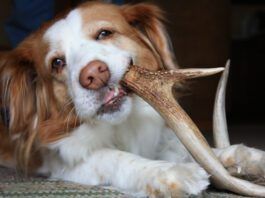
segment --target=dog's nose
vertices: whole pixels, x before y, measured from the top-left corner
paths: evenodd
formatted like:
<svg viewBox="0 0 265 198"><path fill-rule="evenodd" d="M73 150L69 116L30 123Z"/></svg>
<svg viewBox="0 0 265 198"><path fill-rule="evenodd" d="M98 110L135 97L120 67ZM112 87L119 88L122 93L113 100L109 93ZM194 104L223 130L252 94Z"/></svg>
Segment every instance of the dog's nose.
<svg viewBox="0 0 265 198"><path fill-rule="evenodd" d="M97 89L101 88L106 85L110 77L110 73L108 67L104 62L97 60L96 60L89 63L82 69L79 77L79 81L82 87L86 88L87 89L97 90Z"/></svg>

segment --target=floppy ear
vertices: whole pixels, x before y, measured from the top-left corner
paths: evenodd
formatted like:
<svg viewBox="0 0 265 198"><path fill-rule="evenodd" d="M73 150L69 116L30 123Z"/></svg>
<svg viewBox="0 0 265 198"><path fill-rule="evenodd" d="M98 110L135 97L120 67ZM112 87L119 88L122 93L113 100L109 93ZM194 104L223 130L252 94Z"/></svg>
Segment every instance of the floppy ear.
<svg viewBox="0 0 265 198"><path fill-rule="evenodd" d="M165 69L174 69L178 68L174 55L172 51L172 46L170 40L163 24L164 18L162 10L158 7L154 5L145 3L141 3L134 5L126 5L122 6L122 12L129 24L133 26L143 33L148 39L152 45L152 46L160 56L164 65Z"/></svg>
<svg viewBox="0 0 265 198"><path fill-rule="evenodd" d="M26 150L33 145L29 141L36 134L32 133L34 116L36 115L35 88L35 83L36 73L31 61L24 59L17 54L13 51L12 51L1 57L0 76L0 95L1 99L0 103L1 111L1 127L5 128L6 134L14 143L17 157L22 157Z"/></svg>
<svg viewBox="0 0 265 198"><path fill-rule="evenodd" d="M2 62L5 62L1 67L0 72L0 81L1 89L0 87L1 95L1 106L2 110L6 113L4 117L2 115L2 119L5 120L5 124L8 125L9 131L20 132L24 131L30 120L35 111L34 103L35 105L34 80L35 72L33 67L29 63L21 61L13 60L17 57L13 57L11 54L4 57L9 59Z"/></svg>

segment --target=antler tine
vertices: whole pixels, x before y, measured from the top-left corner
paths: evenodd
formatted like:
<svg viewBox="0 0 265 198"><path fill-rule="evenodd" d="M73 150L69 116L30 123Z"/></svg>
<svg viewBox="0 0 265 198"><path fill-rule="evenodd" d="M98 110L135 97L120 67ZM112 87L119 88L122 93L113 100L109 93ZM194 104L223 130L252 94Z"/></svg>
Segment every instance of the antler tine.
<svg viewBox="0 0 265 198"><path fill-rule="evenodd" d="M214 143L216 148L224 148L230 146L229 134L228 133L226 117L225 102L226 93L226 89L229 73L230 64L230 60L228 60L226 64L225 69L219 82L215 99L214 109L213 118L213 129Z"/></svg>
<svg viewBox="0 0 265 198"><path fill-rule="evenodd" d="M213 75L221 72L225 69L223 67L219 67L217 68L194 68L184 69L172 70L168 71L171 73L171 78L175 75L177 77L181 77L185 79L189 79L203 77Z"/></svg>
<svg viewBox="0 0 265 198"><path fill-rule="evenodd" d="M213 181L218 188L229 190L243 195L261 197L265 197L265 187L260 186L231 176L215 156L208 144L197 127L175 100L172 91L173 81L179 82L178 70L165 74L162 72L153 73L145 72L140 73L136 66L132 66L123 78L123 84L136 93L156 109L165 120L188 150L198 162L211 176Z"/></svg>
<svg viewBox="0 0 265 198"><path fill-rule="evenodd" d="M224 69L224 67L212 68L191 68L187 69L167 70L160 70L156 72L149 71L143 68L136 66L132 66L129 68L135 70L135 71L146 78L153 80L157 78L159 76L163 76L163 79L172 85L176 83L177 82L190 79L203 77L213 75L222 72Z"/></svg>

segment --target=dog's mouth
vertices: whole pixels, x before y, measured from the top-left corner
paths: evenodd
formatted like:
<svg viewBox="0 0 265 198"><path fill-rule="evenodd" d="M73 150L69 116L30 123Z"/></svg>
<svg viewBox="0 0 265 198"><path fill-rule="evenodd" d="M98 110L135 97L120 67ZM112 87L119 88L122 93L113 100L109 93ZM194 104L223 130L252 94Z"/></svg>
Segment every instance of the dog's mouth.
<svg viewBox="0 0 265 198"><path fill-rule="evenodd" d="M108 89L105 94L103 98L103 103L99 109L97 114L101 114L112 113L120 110L121 106L125 99L125 98L129 93L129 91L127 89L120 85L114 84L116 85L112 85L108 86Z"/></svg>
<svg viewBox="0 0 265 198"><path fill-rule="evenodd" d="M99 109L98 110L97 114L100 115L108 113L113 113L119 111L122 105L125 100L126 96L127 96L132 92L120 84L112 84L110 85L109 85L107 90L104 95L103 99L103 103ZM133 65L133 59L131 58L129 65Z"/></svg>

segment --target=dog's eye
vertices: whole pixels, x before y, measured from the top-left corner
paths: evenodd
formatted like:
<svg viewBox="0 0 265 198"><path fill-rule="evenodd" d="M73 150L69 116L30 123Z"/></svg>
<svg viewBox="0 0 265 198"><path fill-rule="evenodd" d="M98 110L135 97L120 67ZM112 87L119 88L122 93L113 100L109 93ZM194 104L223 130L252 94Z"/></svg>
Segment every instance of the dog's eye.
<svg viewBox="0 0 265 198"><path fill-rule="evenodd" d="M64 58L55 58L54 60L53 58L52 65L52 69L57 71L58 72L59 72L65 67L66 63Z"/></svg>
<svg viewBox="0 0 265 198"><path fill-rule="evenodd" d="M114 33L112 31L108 30L101 30L97 35L96 40L102 40L112 35Z"/></svg>

